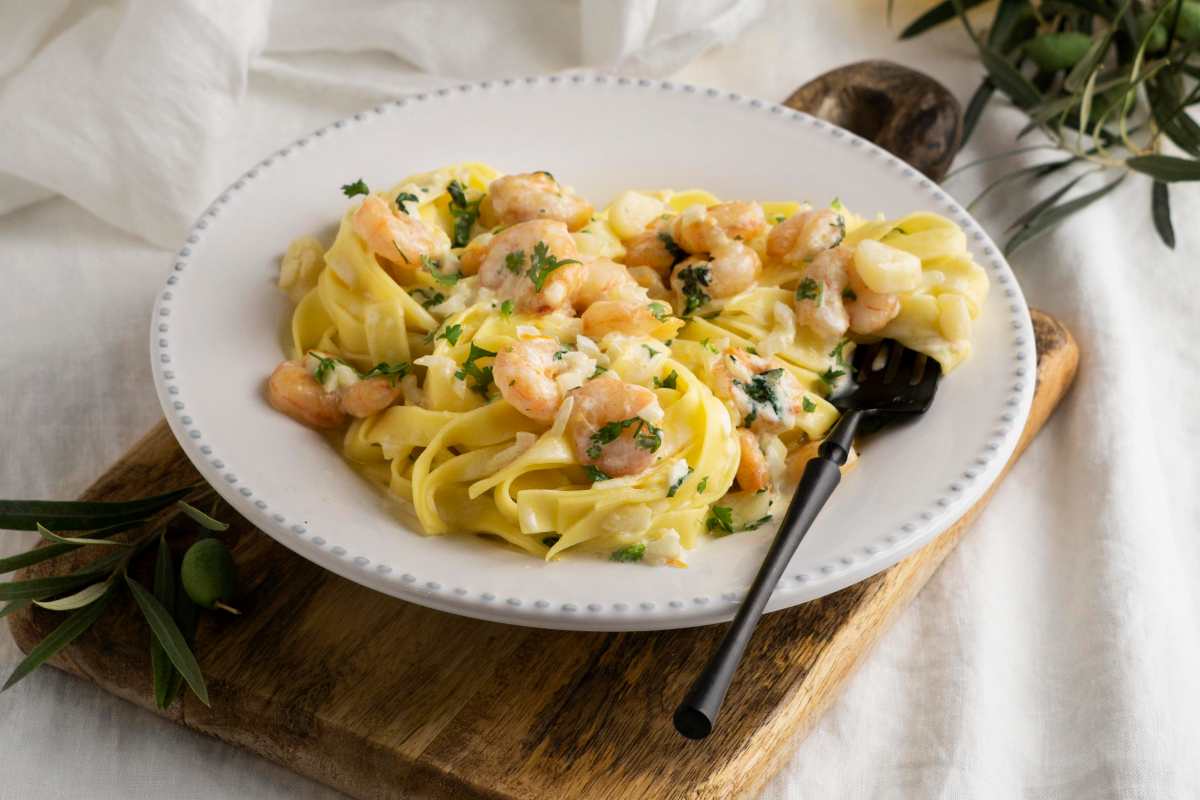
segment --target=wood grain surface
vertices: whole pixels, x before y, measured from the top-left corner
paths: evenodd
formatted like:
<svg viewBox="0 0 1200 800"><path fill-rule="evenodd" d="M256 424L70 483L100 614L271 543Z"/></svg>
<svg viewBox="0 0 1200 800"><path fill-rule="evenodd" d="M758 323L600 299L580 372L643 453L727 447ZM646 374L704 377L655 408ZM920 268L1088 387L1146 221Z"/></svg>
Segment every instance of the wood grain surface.
<svg viewBox="0 0 1200 800"><path fill-rule="evenodd" d="M706 653L718 640L723 626L652 633L590 633L535 630L460 618L390 598L337 577L285 549L225 508L221 515L235 524L222 538L233 547L242 577L241 617L206 613L198 632L197 652L210 686L211 709L189 695L167 713L180 724L248 749L359 798L724 798L752 796L775 773L895 615L908 605L990 498L990 493L938 539L885 572L835 594L764 618L734 681L718 731L702 742L686 741L672 729L671 713ZM51 663L155 713L148 664L149 632L125 600ZM86 499L128 499L191 484L199 477L161 422L85 493ZM1062 325L1035 311L1039 386L1014 462L1045 422L1073 379L1078 352ZM26 651L62 618L36 608L14 614L9 621L16 641ZM61 571L88 548L23 572L23 579Z"/></svg>

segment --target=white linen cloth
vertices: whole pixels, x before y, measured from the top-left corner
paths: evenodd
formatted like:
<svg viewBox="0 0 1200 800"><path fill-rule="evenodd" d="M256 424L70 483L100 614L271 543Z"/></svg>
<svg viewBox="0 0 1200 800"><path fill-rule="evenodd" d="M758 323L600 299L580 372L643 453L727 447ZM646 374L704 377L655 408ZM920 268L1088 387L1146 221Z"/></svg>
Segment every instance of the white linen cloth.
<svg viewBox="0 0 1200 800"><path fill-rule="evenodd" d="M887 57L931 73L965 100L982 74L961 30L951 26L911 42L897 42L875 0L847 4L660 0L529 2L263 2L0 0L0 204L1 336L0 496L71 498L159 418L144 341L149 307L188 225L223 185L263 154L329 121L413 88L454 81L588 66L679 79L777 100L823 70L860 58ZM1200 535L1200 421L1200 359L1196 352L1200 194L1192 185L1172 187L1179 246L1165 250L1150 226L1148 182L1134 180L1016 256L1014 264L1030 302L1064 320L1079 339L1084 359L1075 389L961 545L889 632L763 795L767 798L1178 798L1200 796L1200 739L1192 718L1200 703ZM5 768L0 797L325 798L337 794L248 754L175 726L47 668L0 697ZM996 102L958 163L1010 149L1023 118ZM1032 194L982 207L980 218L998 239ZM1017 160L988 164L946 186L965 201ZM6 673L20 656L5 631L0 636L0 671ZM29 535L3 534L0 554L27 547ZM911 19L927 3L897 2L897 21Z"/></svg>

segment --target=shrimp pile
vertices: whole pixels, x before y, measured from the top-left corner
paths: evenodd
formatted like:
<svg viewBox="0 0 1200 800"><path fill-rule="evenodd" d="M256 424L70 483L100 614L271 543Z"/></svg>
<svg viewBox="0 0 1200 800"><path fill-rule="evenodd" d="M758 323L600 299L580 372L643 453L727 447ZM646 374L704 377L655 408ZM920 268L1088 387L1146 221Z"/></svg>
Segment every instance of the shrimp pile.
<svg viewBox="0 0 1200 800"><path fill-rule="evenodd" d="M308 235L289 247L279 285L297 302L294 351L271 372L264 390L269 405L311 429L345 432L346 451L360 465L382 463L390 490L411 497L427 530L445 529L456 513L530 552L552 556L585 540L611 549L614 560L682 564L681 547L699 534L724 535L764 526L775 498L794 485L801 465L838 415L829 398L846 376L855 343L890 336L959 353L982 296L978 278L946 247L935 270L925 268L923 249L958 235L932 215L912 215L913 223L866 222L840 206L717 200L704 192L626 191L600 210L549 171L501 175L485 165L460 165L416 176L390 189L372 192L362 179L342 187L350 202L332 247ZM459 485L424 490L434 476L454 475ZM500 491L507 497L484 509L474 505ZM628 509L606 499L634 491ZM538 505L561 497L563 507L551 514ZM578 516L592 506L608 516ZM597 493L580 506L580 491Z"/></svg>

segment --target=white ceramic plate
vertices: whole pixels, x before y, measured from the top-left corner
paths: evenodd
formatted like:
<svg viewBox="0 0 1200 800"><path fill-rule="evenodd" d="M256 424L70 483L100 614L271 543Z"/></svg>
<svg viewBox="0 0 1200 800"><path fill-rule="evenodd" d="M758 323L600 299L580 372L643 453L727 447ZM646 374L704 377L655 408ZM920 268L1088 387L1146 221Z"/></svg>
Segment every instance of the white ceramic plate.
<svg viewBox="0 0 1200 800"><path fill-rule="evenodd" d="M370 186L387 186L407 175L458 161L481 160L509 172L548 169L601 207L626 187L703 187L724 198L809 199L822 204L835 196L862 215L935 210L960 224L994 284L974 336L975 356L941 384L936 403L920 422L873 439L806 537L768 606L772 611L816 598L880 572L946 528L983 494L1011 453L1026 418L1034 389L1035 349L1028 309L1008 265L976 222L939 187L882 150L837 127L769 102L686 85L598 76L485 82L402 99L332 124L281 149L242 175L205 211L180 251L154 310L151 345L157 391L171 428L198 469L242 515L295 552L349 579L397 597L446 611L508 623L564 629L631 630L693 626L730 619L770 542L766 529L707 542L691 553L689 569L656 568L575 557L548 564L471 536L426 537L400 526L381 493L353 471L324 439L269 408L263 397L264 379L282 356L290 306L274 286L279 256L296 235L330 232L347 204L338 187L362 176Z"/></svg>

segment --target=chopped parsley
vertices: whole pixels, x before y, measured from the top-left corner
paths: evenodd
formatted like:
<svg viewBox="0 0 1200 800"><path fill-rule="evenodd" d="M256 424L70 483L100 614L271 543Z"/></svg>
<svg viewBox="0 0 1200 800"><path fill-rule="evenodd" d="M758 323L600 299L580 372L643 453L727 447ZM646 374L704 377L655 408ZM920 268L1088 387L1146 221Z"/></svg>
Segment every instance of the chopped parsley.
<svg viewBox="0 0 1200 800"><path fill-rule="evenodd" d="M674 266L687 258L689 254L680 247L669 233L665 232L659 232L657 237L663 244L668 253L673 259L672 266Z"/></svg>
<svg viewBox="0 0 1200 800"><path fill-rule="evenodd" d="M835 360L838 365L843 366L847 365L843 352L845 347L849 343L850 339L842 339L828 355Z"/></svg>
<svg viewBox="0 0 1200 800"><path fill-rule="evenodd" d="M548 245L543 241L539 241L534 248L528 275L537 291L542 291L547 278L551 272L565 265L582 263L575 259L559 260L556 256L550 255Z"/></svg>
<svg viewBox="0 0 1200 800"><path fill-rule="evenodd" d="M512 273L516 275L520 275L523 269L525 258L525 254L523 250L516 250L505 255L505 267Z"/></svg>
<svg viewBox="0 0 1200 800"><path fill-rule="evenodd" d="M399 362L395 364L390 364L386 362L379 362L367 372L360 375L363 380L378 377L384 377L390 380L391 385L395 386L397 382L407 376L410 372L411 368L409 363L405 362Z"/></svg>
<svg viewBox="0 0 1200 800"><path fill-rule="evenodd" d="M638 543L614 551L610 557L610 560L620 562L636 562L641 561L645 554L646 546L644 543Z"/></svg>
<svg viewBox="0 0 1200 800"><path fill-rule="evenodd" d="M443 339L449 342L452 346L456 345L462 333L462 328L461 324L454 324L445 327L442 331L438 333L434 336L433 341Z"/></svg>
<svg viewBox="0 0 1200 800"><path fill-rule="evenodd" d="M801 282L796 291L796 298L799 300L812 300L818 305L822 303L824 286L811 278L806 277Z"/></svg>
<svg viewBox="0 0 1200 800"><path fill-rule="evenodd" d="M842 292L842 298L845 300L853 301L857 300L857 295L852 288L846 287Z"/></svg>
<svg viewBox="0 0 1200 800"><path fill-rule="evenodd" d="M835 369L831 367L819 375L819 378L828 386L832 388L837 379L845 374L845 370Z"/></svg>
<svg viewBox="0 0 1200 800"><path fill-rule="evenodd" d="M686 300L684 311L682 316L687 317L707 303L712 298L703 290L710 285L711 271L707 262L695 264L680 271L679 274L682 284L681 290Z"/></svg>
<svg viewBox="0 0 1200 800"><path fill-rule="evenodd" d="M490 357L494 357L496 353L480 347L472 341L467 359L455 374L456 379L465 381L469 377L474 383L468 386L487 400L489 387L493 384L493 368L489 366L481 368L474 362L478 359Z"/></svg>
<svg viewBox="0 0 1200 800"><path fill-rule="evenodd" d="M434 307L443 303L447 299L445 295L432 289L420 288L410 290L410 293L420 298L421 305L427 309Z"/></svg>
<svg viewBox="0 0 1200 800"><path fill-rule="evenodd" d="M807 413L811 413L815 411L817 407L815 403L806 395L802 400L802 404L803 410Z"/></svg>
<svg viewBox="0 0 1200 800"><path fill-rule="evenodd" d="M597 365L593 373L590 377L590 379L594 379L598 377L602 374L608 370L605 366Z"/></svg>
<svg viewBox="0 0 1200 800"><path fill-rule="evenodd" d="M672 369L666 378L661 379L656 376L653 379L653 384L655 388L665 388L674 390L677 389L677 381L678 375L676 370Z"/></svg>
<svg viewBox="0 0 1200 800"><path fill-rule="evenodd" d="M712 506L710 510L710 515L706 520L706 529L710 532L716 531L720 535L730 534L734 532L731 507Z"/></svg>
<svg viewBox="0 0 1200 800"><path fill-rule="evenodd" d="M470 239L470 232L479 214L479 207L482 197L473 201L467 201L465 187L456 179L450 182L446 188L451 197L448 210L454 223L453 228L452 244L455 248L467 245Z"/></svg>
<svg viewBox="0 0 1200 800"><path fill-rule="evenodd" d="M512 300L504 300L500 307L500 311L503 317L510 317L514 310L514 304Z"/></svg>
<svg viewBox="0 0 1200 800"><path fill-rule="evenodd" d="M701 481L697 485L696 490L698 494L704 492L707 488L709 476L704 476Z"/></svg>
<svg viewBox="0 0 1200 800"><path fill-rule="evenodd" d="M590 481L594 482L610 480L611 476L599 469L593 465L585 465L585 471Z"/></svg>
<svg viewBox="0 0 1200 800"><path fill-rule="evenodd" d="M444 273L440 271L440 262L429 258L428 256L422 255L421 258L422 264L434 279L437 283L448 286L454 286L463 276L459 273Z"/></svg>
<svg viewBox="0 0 1200 800"><path fill-rule="evenodd" d="M844 239L845 235L845 219L840 213L837 217L835 224L838 229L838 239L829 247L831 248L840 245Z"/></svg>
<svg viewBox="0 0 1200 800"><path fill-rule="evenodd" d="M664 304L655 302L650 304L649 307L651 314L660 322L665 321L670 315L670 309Z"/></svg>
<svg viewBox="0 0 1200 800"><path fill-rule="evenodd" d="M341 190L346 197L352 197L358 195L368 195L370 191L366 183L360 178L351 183L341 186Z"/></svg>
<svg viewBox="0 0 1200 800"><path fill-rule="evenodd" d="M408 210L405 206L405 202L419 202L419 198L414 194L407 192L400 192L396 198L396 203L401 213L408 214Z"/></svg>
<svg viewBox="0 0 1200 800"><path fill-rule="evenodd" d="M635 416L624 420L610 422L600 427L596 432L591 435L589 446L585 453L589 459L595 460L599 458L603 447L618 439L626 429L633 427L632 435L636 446L654 453L662 446L662 430L640 417Z"/></svg>
<svg viewBox="0 0 1200 800"><path fill-rule="evenodd" d="M318 365L314 372L314 377L318 383L324 384L326 380L334 371L339 364L344 364L344 362L334 358L322 356L314 352L308 354L318 361Z"/></svg>
<svg viewBox="0 0 1200 800"><path fill-rule="evenodd" d="M733 384L743 392L751 402L753 407L751 412L746 419L747 426L756 419L760 406L769 406L777 418L782 418L783 411L779 396L779 383L783 376L783 368L775 368L753 376L749 383L734 379Z"/></svg>
<svg viewBox="0 0 1200 800"><path fill-rule="evenodd" d="M706 349L715 354L719 352L715 345L711 344L710 339L707 337L699 343Z"/></svg>
<svg viewBox="0 0 1200 800"><path fill-rule="evenodd" d="M786 218L784 215L775 215L774 219L775 223L779 223L783 222Z"/></svg>
<svg viewBox="0 0 1200 800"><path fill-rule="evenodd" d="M672 483L668 488L666 495L668 498L673 497L687 479L692 475L694 470L689 466L685 474Z"/></svg>
<svg viewBox="0 0 1200 800"><path fill-rule="evenodd" d="M640 345L648 352L648 357L652 359L660 352L647 344Z"/></svg>
<svg viewBox="0 0 1200 800"><path fill-rule="evenodd" d="M832 209L840 211L844 209L844 205L843 205L838 197L835 197L829 204Z"/></svg>
<svg viewBox="0 0 1200 800"><path fill-rule="evenodd" d="M553 181L557 182L552 173L548 171L544 170L537 170L532 174L540 174L545 175Z"/></svg>
<svg viewBox="0 0 1200 800"><path fill-rule="evenodd" d="M706 527L709 532L719 536L723 536L734 533L754 530L768 523L774 517L770 513L750 522L735 526L732 515L732 507L713 506L710 510L710 515L706 520Z"/></svg>
<svg viewBox="0 0 1200 800"><path fill-rule="evenodd" d="M562 347L556 351L553 356L554 360L558 361L562 360L563 356L568 353L571 352L570 348Z"/></svg>

